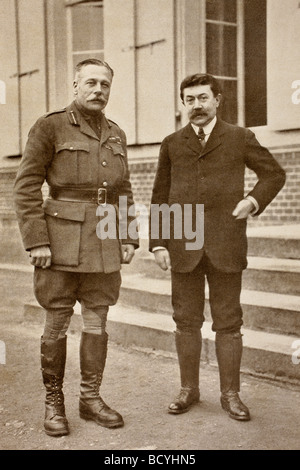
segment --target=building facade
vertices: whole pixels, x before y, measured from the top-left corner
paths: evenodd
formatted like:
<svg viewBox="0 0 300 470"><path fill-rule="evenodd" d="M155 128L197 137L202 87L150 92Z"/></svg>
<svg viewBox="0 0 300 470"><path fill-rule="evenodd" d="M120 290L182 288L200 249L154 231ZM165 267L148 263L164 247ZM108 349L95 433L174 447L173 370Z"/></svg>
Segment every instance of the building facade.
<svg viewBox="0 0 300 470"><path fill-rule="evenodd" d="M106 114L125 130L128 140L131 175L136 201L148 205L161 141L164 137L186 124L187 120L179 95L179 84L186 75L198 72L208 72L218 77L222 84L224 98L220 112L222 117L229 122L252 128L261 143L268 147L287 173L287 181L283 190L259 218L251 220L250 224L294 224L300 221L300 0L189 0L1 0L0 23L0 44L1 58L0 81L0 179L0 220L8 238L15 221L11 198L13 180L26 142L28 131L37 118L48 111L64 107L73 99L72 84L75 64L86 57L96 57L106 60L115 71L112 93ZM255 182L255 175L247 171L246 180L249 189Z"/></svg>

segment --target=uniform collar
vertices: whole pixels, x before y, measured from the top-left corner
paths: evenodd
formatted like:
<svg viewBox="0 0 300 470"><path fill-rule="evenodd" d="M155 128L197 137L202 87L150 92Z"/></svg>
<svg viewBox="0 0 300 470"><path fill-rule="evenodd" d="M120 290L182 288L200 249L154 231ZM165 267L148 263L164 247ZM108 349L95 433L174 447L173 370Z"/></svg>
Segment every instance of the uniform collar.
<svg viewBox="0 0 300 470"><path fill-rule="evenodd" d="M83 116L86 121L90 123L91 122L98 123L100 124L102 120L102 112L100 112L97 114L89 114L85 112L84 108L79 105L75 100L74 103L74 104L79 113Z"/></svg>
<svg viewBox="0 0 300 470"><path fill-rule="evenodd" d="M70 123L74 125L80 125L80 121L84 118L86 120L88 120L85 116L89 117L91 115L84 114L78 107L78 106L74 100L69 106L67 106L66 110ZM110 129L111 125L102 112L99 114L99 118L102 126L103 125L108 126Z"/></svg>
<svg viewBox="0 0 300 470"><path fill-rule="evenodd" d="M89 123L85 118L81 111L78 108L74 100L66 109L68 119L70 123L75 126L79 126L81 132L88 135L101 141L101 143L105 141L110 134L111 125L102 112L100 116L101 134L101 138L98 137L91 127Z"/></svg>

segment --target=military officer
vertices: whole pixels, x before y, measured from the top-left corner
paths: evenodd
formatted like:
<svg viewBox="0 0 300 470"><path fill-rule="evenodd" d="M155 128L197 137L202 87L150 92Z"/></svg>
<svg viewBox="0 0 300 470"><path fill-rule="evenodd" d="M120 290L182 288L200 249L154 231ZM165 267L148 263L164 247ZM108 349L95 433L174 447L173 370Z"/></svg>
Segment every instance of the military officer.
<svg viewBox="0 0 300 470"><path fill-rule="evenodd" d="M99 425L110 428L120 427L124 424L122 416L106 404L100 396L99 391L106 361L108 336L105 328L109 306L117 302L121 281L121 263L130 263L138 244L137 238L122 232L122 237L101 239L97 236L96 229L99 219L97 209L106 204L117 208L119 196L126 196L128 208L133 202L127 159L125 134L118 125L104 116L103 111L108 102L114 72L107 63L96 59L88 59L77 64L73 85L74 101L64 109L49 113L38 119L31 129L15 182L14 199L18 221L25 249L29 252L34 271L34 292L39 303L46 311L45 327L41 340L41 359L43 380L46 390L44 431L49 435L58 436L69 434L69 428L64 405L63 384L66 356L66 335L76 300L80 302L83 324L80 345L80 360L81 378L79 408L81 418L95 420ZM49 184L49 197L43 198L42 186L45 181ZM121 216L129 223L134 223L134 216L129 217L127 212Z"/></svg>

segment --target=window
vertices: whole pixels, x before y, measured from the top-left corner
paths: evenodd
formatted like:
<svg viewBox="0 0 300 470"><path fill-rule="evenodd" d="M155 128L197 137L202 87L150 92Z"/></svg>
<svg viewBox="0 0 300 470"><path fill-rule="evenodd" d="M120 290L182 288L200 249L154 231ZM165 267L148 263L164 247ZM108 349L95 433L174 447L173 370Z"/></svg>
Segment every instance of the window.
<svg viewBox="0 0 300 470"><path fill-rule="evenodd" d="M102 60L104 59L104 39L103 16L103 1L68 1L66 5L70 7L70 27L72 62L73 71L76 64L82 60L92 57Z"/></svg>
<svg viewBox="0 0 300 470"><path fill-rule="evenodd" d="M221 83L223 91L223 99L220 111L221 116L230 123L251 126L266 125L266 0L205 0L205 45L206 71L217 77Z"/></svg>
<svg viewBox="0 0 300 470"><path fill-rule="evenodd" d="M238 120L237 97L237 23L237 7L236 0L206 0L206 18L205 22L206 36L206 66L207 72L217 77L221 83L224 97L220 111L226 120L235 124Z"/></svg>

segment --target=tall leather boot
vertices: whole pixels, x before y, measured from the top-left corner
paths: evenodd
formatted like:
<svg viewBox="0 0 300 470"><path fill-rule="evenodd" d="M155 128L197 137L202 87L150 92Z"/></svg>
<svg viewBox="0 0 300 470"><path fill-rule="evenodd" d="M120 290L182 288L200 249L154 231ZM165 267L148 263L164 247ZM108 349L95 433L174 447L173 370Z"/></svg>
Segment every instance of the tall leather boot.
<svg viewBox="0 0 300 470"><path fill-rule="evenodd" d="M41 361L43 382L46 389L45 412L45 417L44 426L46 434L53 436L61 436L69 434L69 429L68 422L65 415L64 396L62 391L66 357L66 345L67 337L57 340L45 340L41 337Z"/></svg>
<svg viewBox="0 0 300 470"><path fill-rule="evenodd" d="M221 406L228 414L232 418L237 420L246 421L250 420L250 414L248 409L242 402L239 397L240 385L240 367L242 355L242 336L240 332L230 333L218 333L217 331L215 344L216 348L216 354L219 367L221 398Z"/></svg>
<svg viewBox="0 0 300 470"><path fill-rule="evenodd" d="M109 428L114 428L124 426L123 417L117 412L109 407L103 400L99 394L99 390L102 382L103 373L106 361L108 336L106 333L100 335L82 332L80 347L81 382L79 407L80 417L87 420L92 420L102 426Z"/></svg>
<svg viewBox="0 0 300 470"><path fill-rule="evenodd" d="M172 403L168 406L168 412L172 414L180 414L188 411L192 405L198 402L200 398L199 387L199 376L200 360L202 341L201 330L191 333L189 333L176 331L175 336L175 341L179 364L181 383L181 389L179 394Z"/></svg>

